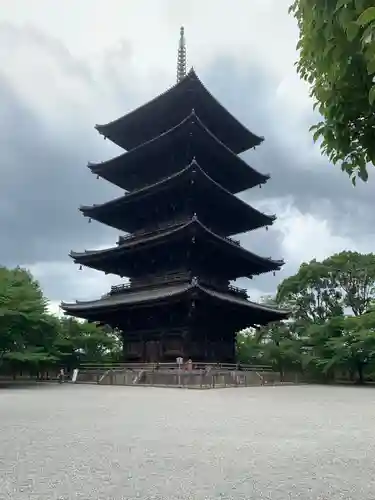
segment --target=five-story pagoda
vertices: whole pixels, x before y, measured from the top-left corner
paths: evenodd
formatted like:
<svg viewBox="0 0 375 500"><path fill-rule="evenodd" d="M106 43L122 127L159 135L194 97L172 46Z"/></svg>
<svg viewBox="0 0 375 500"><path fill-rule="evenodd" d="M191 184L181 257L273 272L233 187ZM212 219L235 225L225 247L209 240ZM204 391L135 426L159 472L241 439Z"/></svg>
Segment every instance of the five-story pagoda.
<svg viewBox="0 0 375 500"><path fill-rule="evenodd" d="M179 357L208 362L235 362L236 333L246 327L261 325L286 318L286 312L250 302L245 291L232 286L230 282L240 277L252 277L266 272L279 270L283 262L259 256L241 247L232 235L271 225L275 218L261 213L235 196L239 192L267 182L268 177L252 169L237 155L260 144L263 139L252 133L236 120L206 89L192 69L186 76L186 58L184 38L182 28L178 58L177 84L158 97L115 121L96 127L100 134L127 150L124 154L99 164L88 164L93 173L124 189L125 195L100 205L84 206L79 209L85 216L126 232L112 248L70 254L76 263L129 279L128 283L112 287L108 294L97 300L62 305L63 310L68 314L115 327L123 331L124 361L141 362L171 361Z"/></svg>

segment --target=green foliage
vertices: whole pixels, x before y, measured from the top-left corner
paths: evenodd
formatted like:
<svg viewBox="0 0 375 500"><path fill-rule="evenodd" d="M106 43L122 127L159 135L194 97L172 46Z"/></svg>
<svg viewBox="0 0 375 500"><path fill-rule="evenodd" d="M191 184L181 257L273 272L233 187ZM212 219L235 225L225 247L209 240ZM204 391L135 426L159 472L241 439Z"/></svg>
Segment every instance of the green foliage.
<svg viewBox="0 0 375 500"><path fill-rule="evenodd" d="M282 379L286 379L289 373L300 372L306 379L331 381L337 378L352 379L363 383L366 379L375 380L375 255L346 251L333 255L321 262L314 261L302 264L296 274L286 279L280 284L276 297L264 297L262 302L272 305L276 304L293 311L292 317L284 323L271 324L256 330L245 331L238 336L237 353L240 362L261 365L271 365L279 372ZM46 300L38 284L28 271L19 268L13 269L0 268L0 369L41 371L59 367L74 368L84 362L97 363L120 359L121 343L117 333L106 327L99 327L91 323L78 321L72 318L59 318L48 313Z"/></svg>
<svg viewBox="0 0 375 500"><path fill-rule="evenodd" d="M20 268L9 270L5 268L0 268L0 361L11 352L26 349L29 342L28 336L36 337L40 334L41 329L46 318L46 302L38 284L27 271ZM26 330L29 336L23 334Z"/></svg>
<svg viewBox="0 0 375 500"><path fill-rule="evenodd" d="M283 301L289 303L292 307L295 318L301 321L323 321L329 317L342 314L343 309L341 292L336 288L330 279L327 267L322 263L313 260L308 264L302 264L297 274L284 280L279 287L276 299L279 302Z"/></svg>
<svg viewBox="0 0 375 500"><path fill-rule="evenodd" d="M295 0L289 9L296 19L299 27L299 40L297 46L299 53L297 68L298 73L310 86L312 96L323 120L312 127L314 141L321 139L321 149L334 164L340 163L342 170L350 175L354 184L357 176L365 182L368 177L367 167L369 163L375 164L375 144L374 137L375 115L375 8L372 0Z"/></svg>
<svg viewBox="0 0 375 500"><path fill-rule="evenodd" d="M0 368L15 369L25 368L36 370L63 366L67 368L77 367L82 362L101 362L119 354L120 348L119 338L109 329L104 328L85 322L81 322L71 318L58 318L48 313L47 308L47 301L43 295L39 285L28 271L20 268L9 269L0 266Z"/></svg>
<svg viewBox="0 0 375 500"><path fill-rule="evenodd" d="M369 309L375 295L375 254L361 254L357 252L345 251L334 255L324 261L323 264L327 271L330 282L337 292L341 295L342 305L345 308L350 308L353 315L361 315Z"/></svg>
<svg viewBox="0 0 375 500"><path fill-rule="evenodd" d="M331 381L336 378L355 379L362 383L367 379L375 380L375 255L346 251L334 255L321 262L314 261L302 264L296 274L286 279L280 284L275 301L294 312L288 322L267 325L251 335L239 335L239 353L241 361L262 364L270 364L278 371L283 379L288 372L301 372L307 379ZM266 298L267 304L273 301Z"/></svg>

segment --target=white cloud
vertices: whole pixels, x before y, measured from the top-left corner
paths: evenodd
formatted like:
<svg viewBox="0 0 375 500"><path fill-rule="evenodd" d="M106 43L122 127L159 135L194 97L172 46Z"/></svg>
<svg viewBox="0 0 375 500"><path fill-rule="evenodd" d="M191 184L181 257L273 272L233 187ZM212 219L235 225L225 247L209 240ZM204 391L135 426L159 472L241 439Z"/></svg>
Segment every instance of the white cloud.
<svg viewBox="0 0 375 500"><path fill-rule="evenodd" d="M86 103L95 103L97 120L99 106L102 110L106 120L114 117L115 112L110 101L116 79L123 82L134 91L133 102L135 106L161 92L175 81L175 64L180 24L185 25L188 48L188 65L194 65L200 74L219 57L229 58L236 63L238 72L248 67L249 61L264 67L283 85L284 80L288 88L295 79L293 64L297 57L295 49L297 34L297 28L293 18L287 14L289 0L237 0L231 3L227 0L190 0L186 3L169 0L139 0L135 2L125 2L121 0L68 0L53 3L49 0L11 0L0 0L0 20L12 27L23 28L16 32L12 40L4 40L0 47L0 59L8 58L2 69L11 73L16 85L29 93L41 111L46 107L57 116L60 100L55 98L59 92L77 107L77 119L88 116ZM66 67L55 69L53 60L40 50L44 42L44 34L56 42L54 51L62 50L59 41L65 48ZM94 70L94 81L84 88L81 83L85 75L74 70L74 58ZM34 31L32 45L26 58L24 52L18 49L23 36L28 36ZM287 94L284 98L293 108L295 96Z"/></svg>
<svg viewBox="0 0 375 500"><path fill-rule="evenodd" d="M58 317L63 317L64 314L60 307L60 302L58 301L49 301L47 308L48 312Z"/></svg>
<svg viewBox="0 0 375 500"><path fill-rule="evenodd" d="M353 241L345 237L339 235L335 235L327 220L317 218L310 214L303 214L295 208L290 208L289 213L279 215L278 230L283 234L282 245L283 252L286 260L290 265L308 261L314 258L321 260L333 254L353 247Z"/></svg>
<svg viewBox="0 0 375 500"><path fill-rule="evenodd" d="M41 284L47 296L51 298L51 307L54 307L57 298L67 302L72 302L75 300L93 300L108 292L111 285L120 283L122 279L114 275L106 275L101 272L87 268L80 270L79 266L73 264L69 259L63 262L43 262L29 266L27 265L21 266L29 269L35 277ZM53 298L52 293L56 293L56 290L60 290L61 296Z"/></svg>
<svg viewBox="0 0 375 500"><path fill-rule="evenodd" d="M154 67L165 69L169 74L174 74L170 61L175 57L179 25L184 24L186 28L190 62L196 65L204 64L219 54L229 55L241 60L247 58L247 54L256 54L259 60L279 72L285 73L286 68L290 68L295 58L294 50L296 35L296 25L287 12L290 0L237 0L233 3L226 0L189 0L189 2L178 2L170 0L139 0L135 2L115 0L68 0L61 2L52 2L48 0L11 0L0 0L0 19L19 26L30 25L38 28L63 42L71 52L85 56L102 52L117 45L130 44L129 53L139 68L147 73Z"/></svg>
<svg viewBox="0 0 375 500"><path fill-rule="evenodd" d="M309 261L313 259L321 260L335 253L347 250L355 250L366 253L372 251L370 242L366 238L354 240L348 236L335 233L335 229L330 222L326 219L315 216L310 213L304 214L299 211L296 207L289 205L286 209L279 211L278 220L276 225L277 229L282 235L282 239L281 243L285 258L289 266L296 266L303 262Z"/></svg>

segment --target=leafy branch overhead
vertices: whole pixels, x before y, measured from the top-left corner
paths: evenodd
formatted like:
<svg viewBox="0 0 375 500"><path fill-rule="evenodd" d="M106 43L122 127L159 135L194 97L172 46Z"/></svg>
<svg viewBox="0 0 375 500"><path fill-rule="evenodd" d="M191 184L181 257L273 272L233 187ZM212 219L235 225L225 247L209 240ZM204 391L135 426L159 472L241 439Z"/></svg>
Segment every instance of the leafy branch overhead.
<svg viewBox="0 0 375 500"><path fill-rule="evenodd" d="M367 167L370 163L375 164L375 8L373 0L295 0L289 9L298 22L299 32L299 40L297 46L299 53L297 68L299 75L311 86L311 93L322 120L311 128L315 141L321 139L321 148L333 164L341 164L341 169L351 176L354 184L357 176L365 182L368 177Z"/></svg>

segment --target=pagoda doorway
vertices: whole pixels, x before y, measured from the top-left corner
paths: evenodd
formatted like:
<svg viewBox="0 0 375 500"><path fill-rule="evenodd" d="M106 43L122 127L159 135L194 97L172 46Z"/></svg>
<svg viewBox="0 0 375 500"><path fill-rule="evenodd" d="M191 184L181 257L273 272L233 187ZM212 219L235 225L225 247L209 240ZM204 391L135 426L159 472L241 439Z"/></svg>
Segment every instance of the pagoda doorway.
<svg viewBox="0 0 375 500"><path fill-rule="evenodd" d="M148 363L157 363L161 361L161 348L160 341L154 340L150 340L152 341L147 341L145 347L145 361Z"/></svg>

